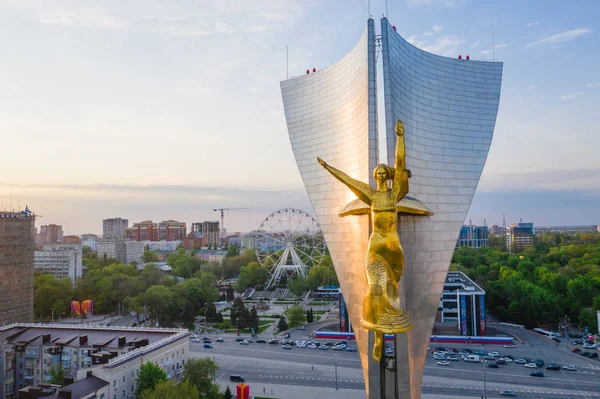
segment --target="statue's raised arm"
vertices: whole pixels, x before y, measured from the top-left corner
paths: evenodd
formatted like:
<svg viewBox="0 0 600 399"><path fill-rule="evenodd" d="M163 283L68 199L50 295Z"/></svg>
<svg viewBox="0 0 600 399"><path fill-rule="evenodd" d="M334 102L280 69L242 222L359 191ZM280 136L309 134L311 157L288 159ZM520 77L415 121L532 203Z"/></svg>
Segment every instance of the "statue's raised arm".
<svg viewBox="0 0 600 399"><path fill-rule="evenodd" d="M326 162L319 158L317 158L318 161L324 169L325 169L330 173L337 179L349 188L358 198L370 206L372 201L372 196L374 191L369 185L365 183L355 179L349 176L345 173L327 164Z"/></svg>
<svg viewBox="0 0 600 399"><path fill-rule="evenodd" d="M395 168L392 190L397 202L401 200L409 191L409 185L408 180L411 176L410 170L406 169L406 154L404 140L404 127L402 122L399 119L396 124L395 130L397 137L395 160L394 170Z"/></svg>

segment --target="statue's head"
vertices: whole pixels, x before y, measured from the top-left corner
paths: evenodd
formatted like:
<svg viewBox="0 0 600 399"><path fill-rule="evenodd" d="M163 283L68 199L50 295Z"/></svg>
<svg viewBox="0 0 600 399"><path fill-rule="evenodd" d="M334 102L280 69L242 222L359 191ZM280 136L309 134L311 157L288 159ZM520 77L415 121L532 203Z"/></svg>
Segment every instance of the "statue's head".
<svg viewBox="0 0 600 399"><path fill-rule="evenodd" d="M376 182L381 183L385 183L389 180L393 180L395 171L394 168L392 168L385 164L378 164L373 171L373 176Z"/></svg>

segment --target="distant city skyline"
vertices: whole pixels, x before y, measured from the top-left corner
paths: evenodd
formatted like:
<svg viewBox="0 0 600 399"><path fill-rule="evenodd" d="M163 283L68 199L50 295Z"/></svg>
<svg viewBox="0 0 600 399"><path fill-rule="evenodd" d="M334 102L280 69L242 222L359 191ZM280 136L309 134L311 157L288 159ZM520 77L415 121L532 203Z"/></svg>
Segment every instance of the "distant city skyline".
<svg viewBox="0 0 600 399"><path fill-rule="evenodd" d="M93 6L72 0L38 3L7 0L0 5L0 40L5 50L0 72L0 126L5 150L0 158L0 208L26 206L42 216L36 224L63 224L65 234L102 233L102 219L119 216L133 221L173 219L190 222L221 219L212 209L223 207L252 207L252 211L227 214L224 227L229 231L250 231L270 213L283 207L296 207L312 213L288 141L278 82L286 78L286 46L289 46L289 76L336 63L357 41L368 17L367 3L361 0L339 1L246 0L230 3L208 0L199 5L190 0L161 3L105 1ZM588 0L567 8L558 0L546 1L541 15L540 5L512 0L501 2L475 2L468 0L408 0L389 3L389 18L401 34L418 47L440 55L503 60L505 71L494 140L469 216L476 223L501 224L503 212L509 224L522 218L538 225L600 224L600 142L595 111L600 105L600 53L596 52L600 3ZM375 18L386 12L385 1L371 1L371 13ZM495 49L491 40L491 24L495 26ZM385 127L380 117L380 137Z"/></svg>

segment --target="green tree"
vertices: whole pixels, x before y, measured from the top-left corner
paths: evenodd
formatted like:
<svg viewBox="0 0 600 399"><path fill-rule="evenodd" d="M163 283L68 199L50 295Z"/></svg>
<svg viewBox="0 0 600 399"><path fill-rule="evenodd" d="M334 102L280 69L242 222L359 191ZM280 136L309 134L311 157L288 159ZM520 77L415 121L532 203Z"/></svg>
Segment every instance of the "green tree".
<svg viewBox="0 0 600 399"><path fill-rule="evenodd" d="M233 399L233 395L229 387L230 386L227 386L224 393L223 398L224 399Z"/></svg>
<svg viewBox="0 0 600 399"><path fill-rule="evenodd" d="M279 320L278 324L278 328L280 331L284 331L288 330L288 325L284 316L285 315L282 315Z"/></svg>
<svg viewBox="0 0 600 399"><path fill-rule="evenodd" d="M176 385L170 380L168 381L161 381L156 384L153 389L144 390L141 394L140 399L198 399L200 395L197 388L186 380L180 384Z"/></svg>
<svg viewBox="0 0 600 399"><path fill-rule="evenodd" d="M292 328L302 324L306 322L306 317L304 313L304 309L302 307L298 306L292 306L287 312L287 316L290 328L291 327Z"/></svg>
<svg viewBox="0 0 600 399"><path fill-rule="evenodd" d="M51 366L49 370L50 378L49 383L52 384L63 386L64 385L64 381L66 374L65 370L63 369L62 362L60 362L56 365Z"/></svg>
<svg viewBox="0 0 600 399"><path fill-rule="evenodd" d="M246 308L241 298L240 296L236 297L232 305L230 313L230 316L232 324L235 325L237 324L237 319L242 315L243 315Z"/></svg>
<svg viewBox="0 0 600 399"><path fill-rule="evenodd" d="M165 371L159 366L149 361L142 364L140 370L137 381L137 387L136 396L140 397L143 391L153 391L156 385L160 382L165 382L167 379L167 375Z"/></svg>
<svg viewBox="0 0 600 399"><path fill-rule="evenodd" d="M253 306L250 311L248 326L249 328L254 329L254 331L257 335L259 332L259 325L260 323L258 314L255 307Z"/></svg>
<svg viewBox="0 0 600 399"><path fill-rule="evenodd" d="M289 291L293 293L296 297L297 298L304 292L306 291L306 282L304 277L300 276L296 276L296 277L288 280L287 283L287 287Z"/></svg>
<svg viewBox="0 0 600 399"><path fill-rule="evenodd" d="M218 369L216 362L208 358L203 359L197 358L189 358L184 367L183 378L197 388L201 398L220 398L221 396L218 385L213 383L213 379Z"/></svg>
<svg viewBox="0 0 600 399"><path fill-rule="evenodd" d="M579 314L578 321L580 328L588 327L588 331L593 332L598 331L597 317L596 312L589 308L582 308Z"/></svg>
<svg viewBox="0 0 600 399"><path fill-rule="evenodd" d="M157 322L162 326L165 326L170 315L169 312L173 299L173 293L168 287L158 286L153 286L148 289L143 296L143 303L146 307L149 313L149 316L152 321Z"/></svg>
<svg viewBox="0 0 600 399"><path fill-rule="evenodd" d="M311 323L315 320L314 319L312 308L311 308L306 311L306 319L307 323Z"/></svg>
<svg viewBox="0 0 600 399"><path fill-rule="evenodd" d="M234 245L229 245L227 249L227 253L226 257L231 257L238 256L240 253L239 248L237 245L233 244Z"/></svg>
<svg viewBox="0 0 600 399"><path fill-rule="evenodd" d="M158 254L154 251L147 249L145 250L144 251L142 257L143 262L145 263L154 262L158 262L159 260Z"/></svg>

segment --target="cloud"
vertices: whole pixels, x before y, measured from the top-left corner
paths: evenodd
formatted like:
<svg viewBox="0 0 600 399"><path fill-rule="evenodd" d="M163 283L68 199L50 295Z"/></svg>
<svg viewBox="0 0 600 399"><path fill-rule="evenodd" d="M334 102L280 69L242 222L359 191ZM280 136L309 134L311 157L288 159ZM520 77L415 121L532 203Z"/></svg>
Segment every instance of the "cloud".
<svg viewBox="0 0 600 399"><path fill-rule="evenodd" d="M434 24L431 31L424 33L425 36L431 36L444 30L444 27L440 25Z"/></svg>
<svg viewBox="0 0 600 399"><path fill-rule="evenodd" d="M492 53L492 51L490 50L483 50L478 54L483 55L488 55Z"/></svg>
<svg viewBox="0 0 600 399"><path fill-rule="evenodd" d="M559 100L564 101L568 100L572 100L581 96L585 94L582 92L576 92L574 93L570 93L559 97Z"/></svg>
<svg viewBox="0 0 600 399"><path fill-rule="evenodd" d="M433 43L429 42L425 40L419 40L416 34L407 38L407 41L419 48L425 51L442 55L447 56L453 56L457 54L457 48L464 40L455 36L448 35L437 38Z"/></svg>
<svg viewBox="0 0 600 399"><path fill-rule="evenodd" d="M32 17L33 20L42 24L55 25L66 27L73 27L96 28L110 30L123 30L127 28L128 24L124 21L109 15L97 12L91 9L84 9L78 12L63 10L50 10L38 14Z"/></svg>
<svg viewBox="0 0 600 399"><path fill-rule="evenodd" d="M498 44L493 47L497 48L506 48L511 46L517 43L518 42L516 39L514 42L508 43Z"/></svg>
<svg viewBox="0 0 600 399"><path fill-rule="evenodd" d="M592 30L587 28L580 28L572 30L566 31L549 36L543 38L535 42L525 45L526 48L532 47L541 44L551 44L567 42L575 39L581 36L592 32Z"/></svg>
<svg viewBox="0 0 600 399"><path fill-rule="evenodd" d="M472 48L474 48L472 49L479 47L481 43L479 40L477 41L476 41L469 47Z"/></svg>
<svg viewBox="0 0 600 399"><path fill-rule="evenodd" d="M591 82L585 85L587 86L585 87L592 88L600 87L600 81L594 81L596 82Z"/></svg>
<svg viewBox="0 0 600 399"><path fill-rule="evenodd" d="M547 169L534 171L514 172L497 172L485 174L478 189L483 191L490 192L505 190L519 191L524 190L546 190L550 191L559 190L579 190L586 191L595 195L600 195L600 168L593 168L583 169Z"/></svg>
<svg viewBox="0 0 600 399"><path fill-rule="evenodd" d="M540 23L537 21L532 21L534 22L530 22L525 25L528 27L534 27L538 25Z"/></svg>

